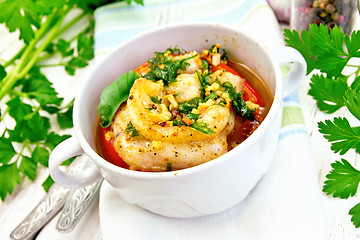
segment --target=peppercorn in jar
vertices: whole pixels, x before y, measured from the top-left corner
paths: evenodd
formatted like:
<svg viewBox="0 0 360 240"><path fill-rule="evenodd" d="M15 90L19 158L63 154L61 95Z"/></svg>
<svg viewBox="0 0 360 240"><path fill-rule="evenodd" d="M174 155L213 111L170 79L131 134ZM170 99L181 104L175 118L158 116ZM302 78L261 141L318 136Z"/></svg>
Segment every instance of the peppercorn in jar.
<svg viewBox="0 0 360 240"><path fill-rule="evenodd" d="M341 27L344 33L348 34L352 31L352 27L354 22L354 14L356 13L357 5L357 0L292 0L292 6L291 19L290 23L292 28L298 30L307 29L310 24L314 23L318 25L321 24L328 26L329 29L333 28L335 25Z"/></svg>

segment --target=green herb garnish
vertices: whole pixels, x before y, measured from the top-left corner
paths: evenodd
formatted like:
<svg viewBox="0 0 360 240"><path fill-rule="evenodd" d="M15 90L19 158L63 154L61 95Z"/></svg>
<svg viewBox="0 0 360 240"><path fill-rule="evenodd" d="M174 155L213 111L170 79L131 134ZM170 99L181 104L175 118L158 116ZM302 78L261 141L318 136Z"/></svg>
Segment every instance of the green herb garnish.
<svg viewBox="0 0 360 240"><path fill-rule="evenodd" d="M223 53L221 56L221 61L227 62L228 61L228 57L227 53L225 49L222 49Z"/></svg>
<svg viewBox="0 0 360 240"><path fill-rule="evenodd" d="M210 76L209 78L210 72L206 72L204 75L202 74L197 70L196 71L196 75L200 82L201 86L200 85L201 97L204 98L205 96L205 88L210 85L209 80L210 82Z"/></svg>
<svg viewBox="0 0 360 240"><path fill-rule="evenodd" d="M127 124L127 125L125 130L127 134L131 134L131 137L134 137L139 136L139 132L133 125L131 121Z"/></svg>
<svg viewBox="0 0 360 240"><path fill-rule="evenodd" d="M172 120L173 124L173 126L177 126L186 125L182 120L181 116L177 115L179 116L176 116L176 118Z"/></svg>
<svg viewBox="0 0 360 240"><path fill-rule="evenodd" d="M172 53L176 55L181 53L180 49L177 46L173 49L169 48L164 52L156 52L154 57L147 62L151 63L148 67L152 70L143 77L155 81L162 80L167 87L169 83L177 81L176 80L178 69L185 70L190 64L185 61L187 61L197 56L197 54L180 60L174 61L174 58L167 53Z"/></svg>
<svg viewBox="0 0 360 240"><path fill-rule="evenodd" d="M162 100L159 96L155 96L155 97L150 96L150 97L152 101L153 102L157 104L159 104L163 101Z"/></svg>
<svg viewBox="0 0 360 240"><path fill-rule="evenodd" d="M256 108L250 109L252 108L249 108L245 101L244 101L242 97L243 91L242 91L238 93L236 91L236 87L232 87L234 86L229 82L226 82L221 86L225 88L225 91L229 93L229 96L232 101L232 106L235 111L237 115L239 115L244 119L253 119L255 115L254 116L254 112L256 111Z"/></svg>
<svg viewBox="0 0 360 240"><path fill-rule="evenodd" d="M214 45L213 45L209 48L209 52L215 54L216 54L220 51L219 50L216 45L215 43Z"/></svg>
<svg viewBox="0 0 360 240"><path fill-rule="evenodd" d="M198 120L198 119L200 115L201 114L189 113L184 116L187 118L192 120L196 120L194 121Z"/></svg>
<svg viewBox="0 0 360 240"><path fill-rule="evenodd" d="M189 126L197 130L206 134L212 135L211 134L215 132L210 128L209 128L207 123L196 121L191 125Z"/></svg>
<svg viewBox="0 0 360 240"><path fill-rule="evenodd" d="M203 102L203 99L199 97L196 97L186 102L180 102L179 104L178 111L181 113L188 113L192 111L192 109L194 109L198 108L199 104Z"/></svg>
<svg viewBox="0 0 360 240"><path fill-rule="evenodd" d="M202 68L203 72L209 71L210 70L210 66L211 66L207 60L202 60Z"/></svg>
<svg viewBox="0 0 360 240"><path fill-rule="evenodd" d="M215 92L211 92L208 96L205 97L204 102L206 102L210 99L214 99L217 98L217 94Z"/></svg>
<svg viewBox="0 0 360 240"><path fill-rule="evenodd" d="M351 114L360 121L360 112L359 108L360 102L360 65L357 63L349 65L349 59L360 57L360 31L355 31L350 35L345 35L337 25L329 31L328 26L311 24L308 30L304 30L300 33L294 30L285 29L284 34L286 43L300 52L306 60L308 73L315 69L319 70L320 74L313 74L311 77L310 89L308 93L315 99L318 107L321 111L328 113L333 113L345 106ZM358 122L357 126L351 126L348 120L343 117L336 117L332 120L327 120L318 123L319 130L331 144L331 149L336 153L343 155L351 149L353 149L360 154L360 127ZM326 177L328 180L324 181L323 192L334 197L347 198L354 196L357 191L360 180L360 171L356 170L347 160L342 159L342 162L337 161L331 165L332 169ZM358 204L348 212L352 216L351 220L356 227L360 227L360 204ZM350 66L355 70L346 75L344 69Z"/></svg>

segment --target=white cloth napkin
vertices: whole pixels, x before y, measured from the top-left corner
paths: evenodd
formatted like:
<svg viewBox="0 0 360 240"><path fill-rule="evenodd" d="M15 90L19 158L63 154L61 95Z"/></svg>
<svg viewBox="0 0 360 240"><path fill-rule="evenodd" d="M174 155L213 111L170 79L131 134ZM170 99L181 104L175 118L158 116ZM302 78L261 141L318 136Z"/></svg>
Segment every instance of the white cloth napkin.
<svg viewBox="0 0 360 240"><path fill-rule="evenodd" d="M296 92L289 97L284 99L283 120L280 138L275 159L269 171L256 186L246 199L233 208L219 214L189 219L176 219L159 216L125 202L117 195L109 184L103 183L100 194L100 221L103 240L128 239L140 240L145 239L208 239L312 239L316 240L328 239L328 235L320 195L320 190L300 104ZM98 9L95 14L96 19L95 46L98 60L122 41L129 37L159 25L158 23L172 23L197 21L204 22L214 22L232 25L251 36L266 48L271 49L284 45L280 27L273 12L265 0L256 0L238 1L232 0L225 1L219 0L178 1L162 0L145 1L145 7L134 5L129 7L122 3L112 4Z"/></svg>

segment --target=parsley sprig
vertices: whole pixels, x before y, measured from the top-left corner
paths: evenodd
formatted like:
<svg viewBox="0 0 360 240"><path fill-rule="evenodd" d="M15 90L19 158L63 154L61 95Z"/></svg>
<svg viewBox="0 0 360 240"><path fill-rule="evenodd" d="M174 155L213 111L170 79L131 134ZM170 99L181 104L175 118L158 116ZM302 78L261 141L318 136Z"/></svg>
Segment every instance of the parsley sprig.
<svg viewBox="0 0 360 240"><path fill-rule="evenodd" d="M53 131L55 122L62 128L72 128L72 101L65 103L51 83L62 79L49 79L42 73L42 69L61 65L69 75L74 75L77 69L85 67L94 56L93 47L94 43L93 35L94 22L92 16L94 9L101 5L117 1L99 0L58 0L54 1L38 0L17 1L3 0L0 4L0 23L4 24L10 32L19 31L19 40L24 45L10 60L0 60L0 118L1 122L0 139L0 197L3 201L7 195L12 193L15 187L23 181L23 175L33 181L37 175L37 170L40 165L47 167L50 153L57 144L70 136L68 135L60 135ZM42 185L47 191L53 182L49 176ZM75 24L80 22L85 23L83 28L74 28ZM133 0L138 3L142 4L142 0ZM132 0L126 0L130 4Z"/></svg>
<svg viewBox="0 0 360 240"><path fill-rule="evenodd" d="M327 26L314 24L309 26L309 30L304 30L300 33L294 30L285 29L284 34L287 45L296 48L303 56L307 63L307 73L310 74L313 70L317 70L321 73L311 75L310 89L308 93L316 100L317 105L320 110L326 113L333 113L345 106L354 117L360 121L360 112L359 108L360 100L360 66L359 62L354 64L349 60L360 57L360 31L355 31L350 35L345 35L337 25L333 29L328 30ZM348 120L344 117L336 117L332 120L327 120L318 123L319 130L323 135L331 144L331 150L344 156L351 148L360 154L360 125L356 126L351 126ZM355 195L357 191L360 180L360 171L354 168L345 158L332 164L332 169L326 177L328 179L324 183L323 190L326 194L346 199ZM356 227L360 227L360 204L358 204L348 212L352 216L351 220ZM354 70L349 73L349 66Z"/></svg>

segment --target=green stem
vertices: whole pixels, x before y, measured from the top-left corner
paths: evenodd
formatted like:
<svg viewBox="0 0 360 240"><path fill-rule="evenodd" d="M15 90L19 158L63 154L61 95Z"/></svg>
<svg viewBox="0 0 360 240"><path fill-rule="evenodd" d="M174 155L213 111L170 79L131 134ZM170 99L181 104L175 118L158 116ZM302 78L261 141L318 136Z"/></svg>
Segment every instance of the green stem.
<svg viewBox="0 0 360 240"><path fill-rule="evenodd" d="M0 92L0 100L5 96L8 91L12 88L15 83L16 83L17 79L15 74L7 74L2 81Z"/></svg>
<svg viewBox="0 0 360 240"><path fill-rule="evenodd" d="M9 91L9 93L20 97L21 98L26 98L30 100L30 98L28 94L28 93L18 91L14 90L10 90L12 91Z"/></svg>
<svg viewBox="0 0 360 240"><path fill-rule="evenodd" d="M349 64L345 65L349 67L354 67L359 68L359 65Z"/></svg>
<svg viewBox="0 0 360 240"><path fill-rule="evenodd" d="M23 78L34 65L42 51L52 42L57 35L63 20L66 15L70 10L69 5L64 5L62 9L54 9L52 13L48 16L45 22L36 34L34 38L27 47L20 59L20 62L14 67L11 75L7 78L5 77L2 82L0 93L0 101L15 84L17 80ZM37 44L51 29L50 33L38 49L35 48Z"/></svg>
<svg viewBox="0 0 360 240"><path fill-rule="evenodd" d="M355 72L355 77L358 77L360 74L360 68L358 66L358 68Z"/></svg>
<svg viewBox="0 0 360 240"><path fill-rule="evenodd" d="M61 110L67 109L73 105L75 99L72 99L69 103L60 109Z"/></svg>
<svg viewBox="0 0 360 240"><path fill-rule="evenodd" d="M3 67L5 68L13 64L16 60L20 58L24 52L27 46L25 44L20 51L8 61L5 63Z"/></svg>
<svg viewBox="0 0 360 240"><path fill-rule="evenodd" d="M26 144L24 143L20 151L20 152L17 153L18 156L17 157L15 161L15 162L19 162L18 161L20 158L21 157L25 156L23 154L24 149L25 151Z"/></svg>
<svg viewBox="0 0 360 240"><path fill-rule="evenodd" d="M48 53L41 55L43 56L38 57L38 62L40 62L44 60L49 58L59 52L57 51L53 51L52 53ZM91 27L89 26L86 28L78 34L77 34L70 39L69 42L71 42L75 40L78 36L78 35L82 33L86 33L90 31L88 30L91 30ZM65 63L58 63L60 64L56 64L40 65L36 65L39 67L50 67L60 65L65 65Z"/></svg>
<svg viewBox="0 0 360 240"><path fill-rule="evenodd" d="M32 39L20 58L20 61L12 70L2 81L2 84L0 92L0 101L15 84L17 80L21 78L18 73L22 70L24 64L28 63L28 59L31 55L33 50L41 39L47 32L47 31L51 29L51 24L55 18L56 18L57 14L51 14L46 20L42 27L40 28L38 32L36 32L34 39Z"/></svg>
<svg viewBox="0 0 360 240"><path fill-rule="evenodd" d="M24 52L20 59L20 63L18 65L19 69L23 69L28 63L29 58L30 59L34 59L32 57L34 49L36 49L36 46L41 39L51 30L53 23L53 22L57 21L58 17L58 13L56 11L52 11L54 12L48 16L45 22L39 30L35 35L34 39L31 41L29 45Z"/></svg>
<svg viewBox="0 0 360 240"><path fill-rule="evenodd" d="M87 14L84 12L81 14L80 14L58 31L55 37L57 37L59 36L66 31L71 27L78 21L82 19ZM26 45L24 45L20 51L14 56L3 65L4 67L5 68L11 65L18 59L21 57L25 50L28 46Z"/></svg>
<svg viewBox="0 0 360 240"><path fill-rule="evenodd" d="M3 112L1 116L0 121L1 123L3 121L6 115L9 111L9 107L7 107L4 112Z"/></svg>
<svg viewBox="0 0 360 240"><path fill-rule="evenodd" d="M70 10L66 4L64 7L63 15L62 13L54 26L52 27L51 31L45 40L35 51L32 55L30 61L29 60L21 71L18 76L18 78L21 78L25 76L28 72L35 64L37 61L39 56L44 49L54 40L58 30L60 27L65 16L69 11Z"/></svg>
<svg viewBox="0 0 360 240"><path fill-rule="evenodd" d="M30 145L30 144L26 142L25 144L24 142L24 144L30 153L34 152L33 151L33 150Z"/></svg>
<svg viewBox="0 0 360 240"><path fill-rule="evenodd" d="M37 64L37 67L42 67L40 68L47 67L52 67L63 66L67 65L64 63L59 63L55 64Z"/></svg>

